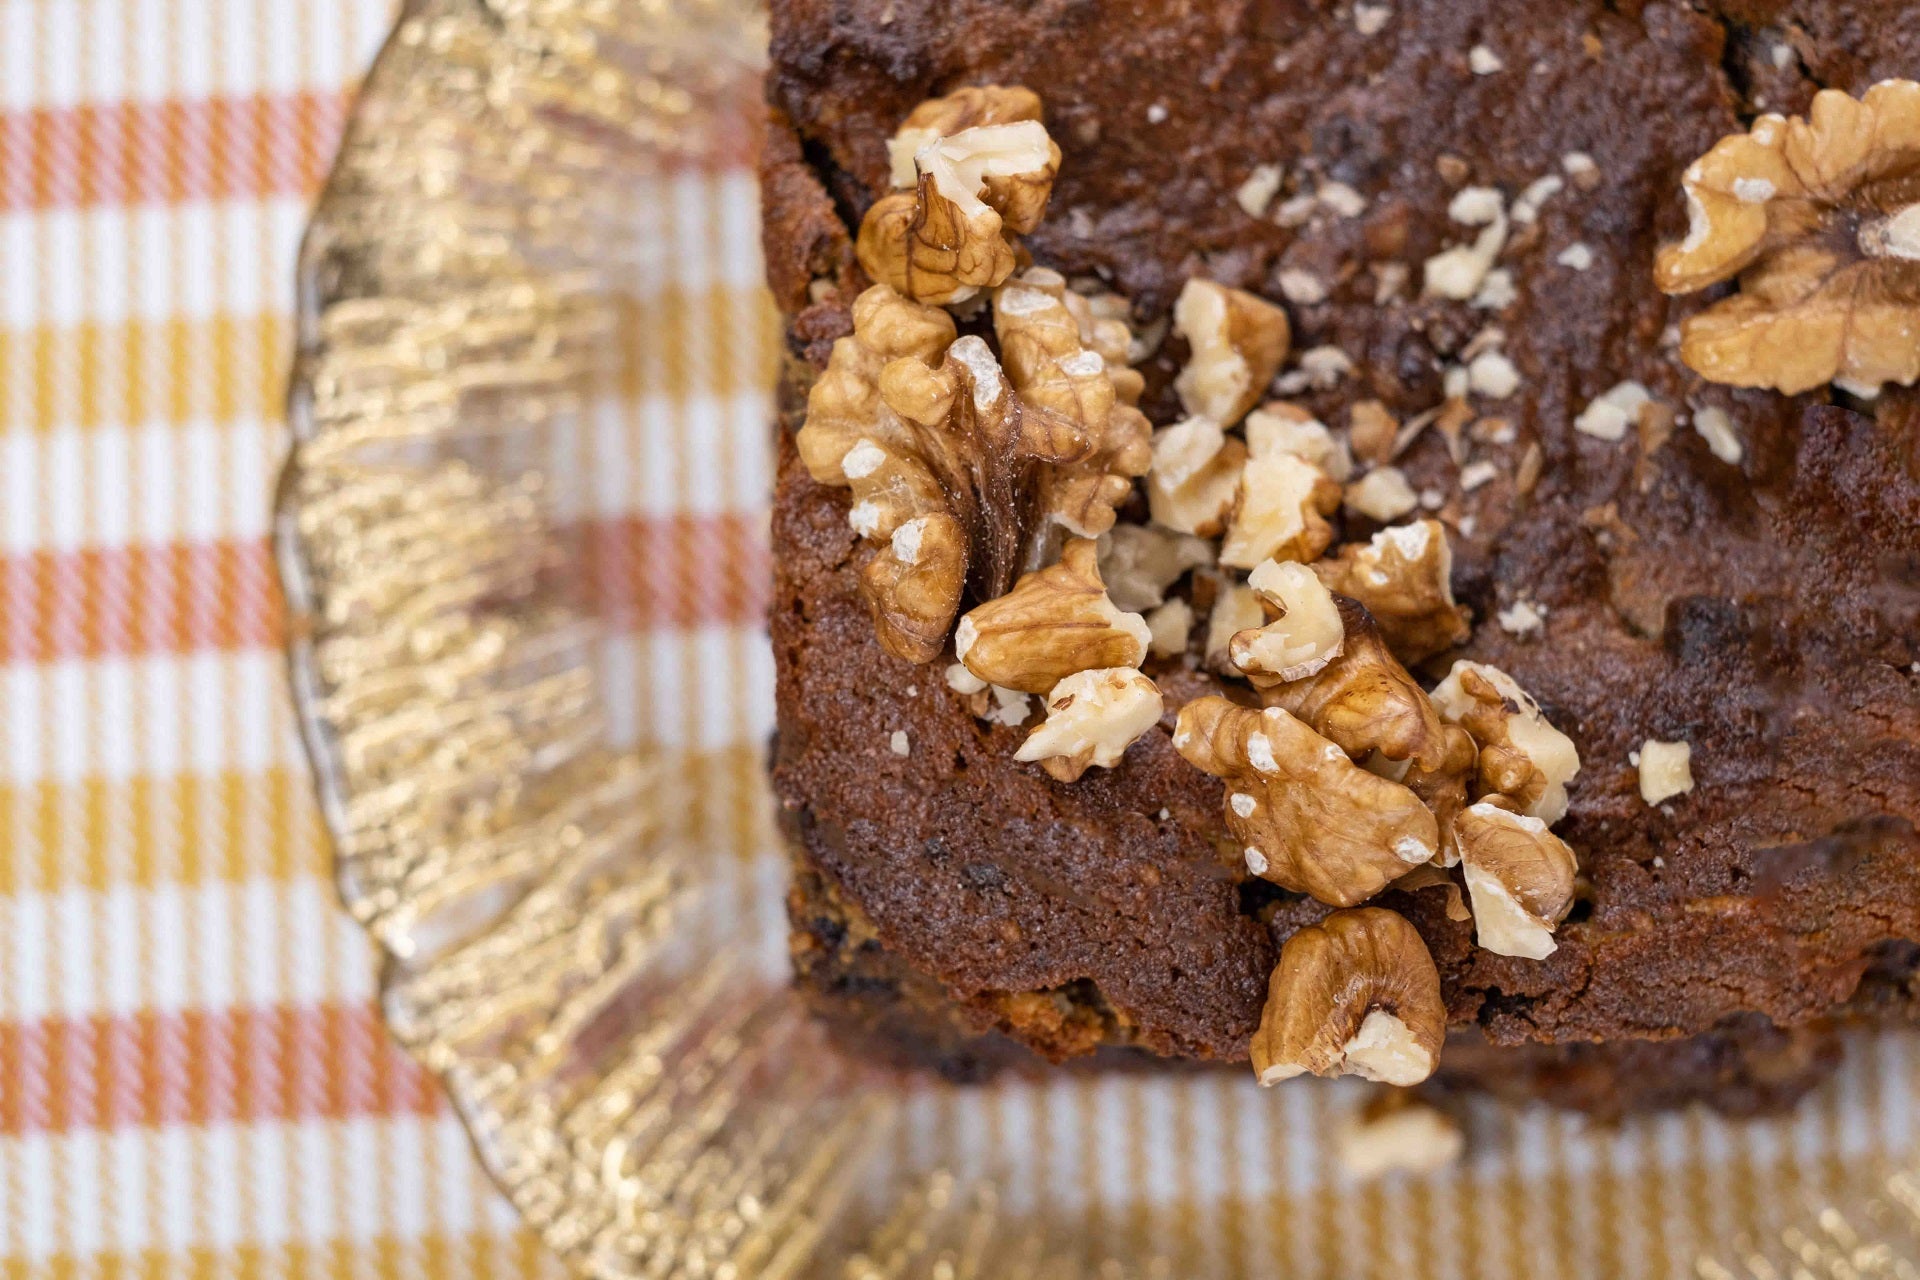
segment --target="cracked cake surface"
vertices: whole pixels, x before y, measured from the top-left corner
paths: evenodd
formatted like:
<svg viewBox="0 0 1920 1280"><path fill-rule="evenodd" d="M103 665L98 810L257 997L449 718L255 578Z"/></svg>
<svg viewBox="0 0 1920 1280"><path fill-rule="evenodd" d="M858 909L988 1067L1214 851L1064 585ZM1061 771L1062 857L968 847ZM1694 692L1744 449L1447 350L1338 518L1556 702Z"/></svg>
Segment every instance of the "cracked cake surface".
<svg viewBox="0 0 1920 1280"><path fill-rule="evenodd" d="M860 217L890 189L887 140L919 102L967 84L1020 84L1037 91L1061 159L1047 216L1023 240L1035 263L1129 299L1137 332L1154 332L1194 276L1248 291L1284 307L1293 335L1287 399L1360 445L1371 414L1410 423L1467 387L1476 409L1465 461L1440 420L1391 458L1409 493L1451 533L1453 593L1474 619L1470 639L1413 667L1429 690L1459 657L1508 671L1577 746L1582 765L1555 833L1580 855L1577 903L1543 960L1486 951L1441 891L1393 889L1374 901L1410 919L1433 957L1463 1063L1517 1091L1581 1100L1609 1042L1697 1040L1685 1052L1623 1051L1620 1070L1668 1072L1673 1096L1762 1097L1731 1062L1748 1049L1813 1069L1823 1028L1852 1011L1909 1017L1920 899L1920 394L1891 384L1871 399L1823 387L1796 395L1707 381L1680 359L1678 329L1732 289L1666 297L1652 274L1659 248L1690 233L1681 177L1694 161L1765 112L1804 113L1816 93L1920 74L1920 31L1870 0L1727 4L1399 5L1377 23L1344 6L1297 3L957 3L930 10L874 0L775 0L765 183L767 265L790 345L773 528L778 729L772 770L800 870L793 897L797 966L819 995L952 1063L998 1061L1008 1040L1058 1060L1121 1045L1181 1059L1245 1060L1282 944L1331 908L1258 879L1221 851L1223 786L1175 751L1175 716L1220 685L1193 657L1145 657L1165 712L1117 761L1066 784L1015 758L1026 731L984 718L942 675L952 655L914 665L883 650L858 583L865 559L845 491L815 482L791 442L806 399L867 280L854 255ZM1190 352L1177 334L1142 361L1142 410L1160 428L1179 419L1174 380ZM1682 742L1691 789L1643 790ZM1337 518L1350 545L1381 526L1351 495ZM1475 254L1495 206L1505 232L1493 254Z"/></svg>

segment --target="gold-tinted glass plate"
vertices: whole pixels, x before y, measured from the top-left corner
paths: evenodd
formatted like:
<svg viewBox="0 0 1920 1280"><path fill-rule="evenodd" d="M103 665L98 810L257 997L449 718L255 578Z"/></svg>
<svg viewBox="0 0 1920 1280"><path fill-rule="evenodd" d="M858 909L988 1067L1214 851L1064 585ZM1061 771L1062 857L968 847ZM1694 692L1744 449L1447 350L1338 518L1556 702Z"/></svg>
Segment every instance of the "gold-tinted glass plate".
<svg viewBox="0 0 1920 1280"><path fill-rule="evenodd" d="M1312 1081L1262 1093L1241 1073L1045 1077L953 1090L844 1059L820 1036L784 980L784 865L760 771L772 696L764 633L765 499L777 325L760 290L751 156L764 28L740 0L416 0L375 67L305 246L292 409L298 443L283 480L277 533L295 629L292 677L348 907L382 948L388 1025L444 1082L490 1172L556 1251L598 1276L1760 1276L1916 1275L1914 1153L1915 1054L1900 1037L1856 1044L1847 1069L1791 1118L1739 1124L1692 1112L1594 1129L1571 1115L1477 1107L1468 1160L1436 1177L1348 1183L1330 1152L1360 1093Z"/></svg>

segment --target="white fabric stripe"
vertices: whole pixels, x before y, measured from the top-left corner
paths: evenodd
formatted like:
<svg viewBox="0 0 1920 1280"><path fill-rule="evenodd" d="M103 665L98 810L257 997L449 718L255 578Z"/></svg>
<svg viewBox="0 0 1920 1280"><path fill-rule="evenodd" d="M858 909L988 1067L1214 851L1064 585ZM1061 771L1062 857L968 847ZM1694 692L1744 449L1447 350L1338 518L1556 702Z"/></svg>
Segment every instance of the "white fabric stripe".
<svg viewBox="0 0 1920 1280"><path fill-rule="evenodd" d="M88 1130L0 1139L0 1165L20 1169L25 1202L0 1215L0 1256L32 1265L68 1255L204 1248L369 1242L377 1238L416 1238L424 1235L515 1234L520 1225L510 1205L486 1183L455 1117L443 1115L284 1121L160 1129ZM429 1148L459 1156L441 1161L442 1178L460 1185L436 1197L427 1194L428 1162L397 1157ZM160 1190L158 1220L144 1212L149 1187ZM193 1233L196 1206L208 1209L204 1239ZM350 1172L342 1188L327 1174L338 1159ZM393 1194L381 1196L374 1170L386 1167ZM105 1200L99 1170L112 1170L113 1201ZM292 1168L309 1175L289 1183Z"/></svg>
<svg viewBox="0 0 1920 1280"><path fill-rule="evenodd" d="M372 949L363 931L340 909L330 881L303 877L147 887L121 885L102 891L78 889L0 897L0 950L6 950L15 988L0 992L0 1019L21 1021L286 1004L353 1003L372 999L377 992ZM63 964L61 989L51 990L45 980L49 943L71 961L89 957L92 962ZM189 964L188 945L200 941L198 966ZM329 951L345 961L330 967L324 960Z"/></svg>
<svg viewBox="0 0 1920 1280"><path fill-rule="evenodd" d="M0 761L5 761L7 782L15 787L189 773L211 776L225 771L256 772L298 764L302 759L284 692L285 660L276 650L255 650L13 665L0 669ZM145 702L144 718L128 714L136 696ZM101 710L91 721L82 711L90 706Z"/></svg>
<svg viewBox="0 0 1920 1280"><path fill-rule="evenodd" d="M310 201L296 195L189 203L175 205L107 206L0 213L0 279L24 280L45 269L51 288L39 296L29 289L6 289L0 313L8 330L21 331L37 326L119 325L134 321L161 323L291 311L294 299L293 270L262 272L262 257L291 264L310 211Z"/></svg>
<svg viewBox="0 0 1920 1280"><path fill-rule="evenodd" d="M577 475L581 464L576 452L558 443L558 469L550 488L559 518L740 514L763 511L773 480L769 438L773 410L771 396L758 390L744 388L731 395L694 394L682 399L655 395L632 401L609 397L600 399L586 416L591 434L592 475ZM728 448L715 447L724 438Z"/></svg>
<svg viewBox="0 0 1920 1280"><path fill-rule="evenodd" d="M272 477L286 449L280 426L257 420L220 424L202 421L179 425L161 422L132 428L111 427L0 434L0 554L22 555L38 551L69 552L90 548L259 539L269 534Z"/></svg>
<svg viewBox="0 0 1920 1280"><path fill-rule="evenodd" d="M704 627L688 630L614 635L603 638L597 654L611 741L620 746L645 745L706 751L763 743L772 729L773 699L772 656L763 632L756 628Z"/></svg>

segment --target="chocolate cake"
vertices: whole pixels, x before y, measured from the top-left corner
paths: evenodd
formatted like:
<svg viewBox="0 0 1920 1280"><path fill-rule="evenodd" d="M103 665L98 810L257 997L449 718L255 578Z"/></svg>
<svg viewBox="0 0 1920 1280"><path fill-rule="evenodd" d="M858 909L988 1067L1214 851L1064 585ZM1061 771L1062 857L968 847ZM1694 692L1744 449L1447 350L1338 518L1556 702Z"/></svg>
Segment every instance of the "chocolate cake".
<svg viewBox="0 0 1920 1280"><path fill-rule="evenodd" d="M1410 923L1412 936L1360 940L1431 955L1447 1044L1388 996L1339 1012L1347 1051L1367 1010L1395 1012L1440 1059L1435 1081L1607 1111L1701 1099L1741 1111L1789 1102L1831 1064L1834 1027L1915 1016L1920 907L1920 392L1920 214L1920 87L1920 30L1892 0L1511 4L1162 3L774 0L764 181L766 261L789 339L773 523L778 724L772 771L796 865L791 910L797 977L833 1023L875 1050L965 1075L1051 1059L1262 1062L1265 1079L1340 1063L1278 1052L1281 974L1352 921ZM796 437L875 283L938 335L885 403L978 414L989 457L949 461L918 500L961 556L951 599L931 599L837 472ZM1238 628L1213 622L1253 598L1230 549L1253 504L1248 445L1291 424L1325 425L1298 527L1270 563L1311 565L1340 607L1329 662L1384 645L1467 749L1465 772L1375 745L1376 721L1341 728L1274 668L1262 684L1248 634L1308 616L1274 585ZM1214 746L1243 750L1259 716L1345 748L1332 767L1426 802L1408 866L1326 888L1312 877L1342 818L1288 854L1246 840L1256 802ZM1033 675L1031 703L978 677L996 606L1102 526L1177 529L1155 553L1206 545L1132 604L1119 597L1111 530L1102 542L1110 648L1154 616L1152 644ZM1104 357L1115 424L1137 410L1154 429L1152 470L1130 437L1069 465L1035 379L1013 378L1027 415L989 431L986 351L1018 374L1005 281L1126 329ZM1510 676L1485 705L1496 718L1537 713L1579 753L1564 804L1497 783L1487 736L1436 692L1462 659ZM1564 893L1543 907L1508 881L1501 901L1530 941L1491 950L1485 886L1446 859L1466 805L1492 833L1568 850ZM1432 546L1374 535L1426 522L1444 542L1457 616L1346 598L1365 548ZM1066 706L1059 677L1085 667L1122 673L1100 697L1156 697L1123 749L1015 755ZM978 244L986 285L919 253L945 203L933 164L981 181L997 233ZM1196 418L1243 480L1211 526L1160 473ZM1017 128L1038 118L1058 157L994 164L939 150L946 126ZM1258 384L1222 392L1198 370L1227 332ZM1227 319L1205 323L1193 280L1220 286ZM999 107L946 95L1006 86ZM1005 191L1053 164L1048 191ZM1453 778L1437 801L1417 783Z"/></svg>

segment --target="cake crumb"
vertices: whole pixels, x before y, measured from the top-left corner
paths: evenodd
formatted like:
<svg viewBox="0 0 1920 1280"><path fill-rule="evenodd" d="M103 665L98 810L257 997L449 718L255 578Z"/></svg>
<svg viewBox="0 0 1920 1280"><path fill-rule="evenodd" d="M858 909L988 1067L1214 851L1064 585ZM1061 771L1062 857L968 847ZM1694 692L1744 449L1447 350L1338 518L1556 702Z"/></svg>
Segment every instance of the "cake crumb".
<svg viewBox="0 0 1920 1280"><path fill-rule="evenodd" d="M1152 103L1146 110L1146 119L1151 124L1159 124L1165 122L1169 115L1168 109L1161 103Z"/></svg>
<svg viewBox="0 0 1920 1280"><path fill-rule="evenodd" d="M1250 216L1256 218L1263 217L1282 184L1284 172L1280 166L1272 164L1261 164L1255 166L1236 191L1236 199L1242 209Z"/></svg>
<svg viewBox="0 0 1920 1280"><path fill-rule="evenodd" d="M1721 461L1736 466L1743 460L1744 448L1734 429L1730 413L1714 405L1697 410L1693 417L1694 430L1705 440L1714 456Z"/></svg>
<svg viewBox="0 0 1920 1280"><path fill-rule="evenodd" d="M1371 36L1379 33L1392 18L1392 9L1389 5L1360 3L1354 6L1353 15L1356 30L1362 35Z"/></svg>
<svg viewBox="0 0 1920 1280"><path fill-rule="evenodd" d="M1542 629L1548 609L1523 599L1508 607L1497 611L1496 616L1499 625L1504 631L1517 636L1532 634Z"/></svg>
<svg viewBox="0 0 1920 1280"><path fill-rule="evenodd" d="M1648 738L1637 753L1631 753L1630 758L1638 770L1640 793L1648 805L1657 805L1676 796L1690 792L1695 787L1691 771L1691 747L1687 741L1667 742Z"/></svg>
<svg viewBox="0 0 1920 1280"><path fill-rule="evenodd" d="M1476 76L1484 76L1494 74L1504 70L1505 66L1504 62L1488 45L1480 44L1474 46L1469 53L1469 67Z"/></svg>
<svg viewBox="0 0 1920 1280"><path fill-rule="evenodd" d="M905 730L894 730L891 735L889 741L890 750L895 756L906 757L910 755L911 751L909 736Z"/></svg>
<svg viewBox="0 0 1920 1280"><path fill-rule="evenodd" d="M1557 255L1555 261L1576 271L1584 272L1592 266L1594 259L1593 250L1583 242L1575 242Z"/></svg>

